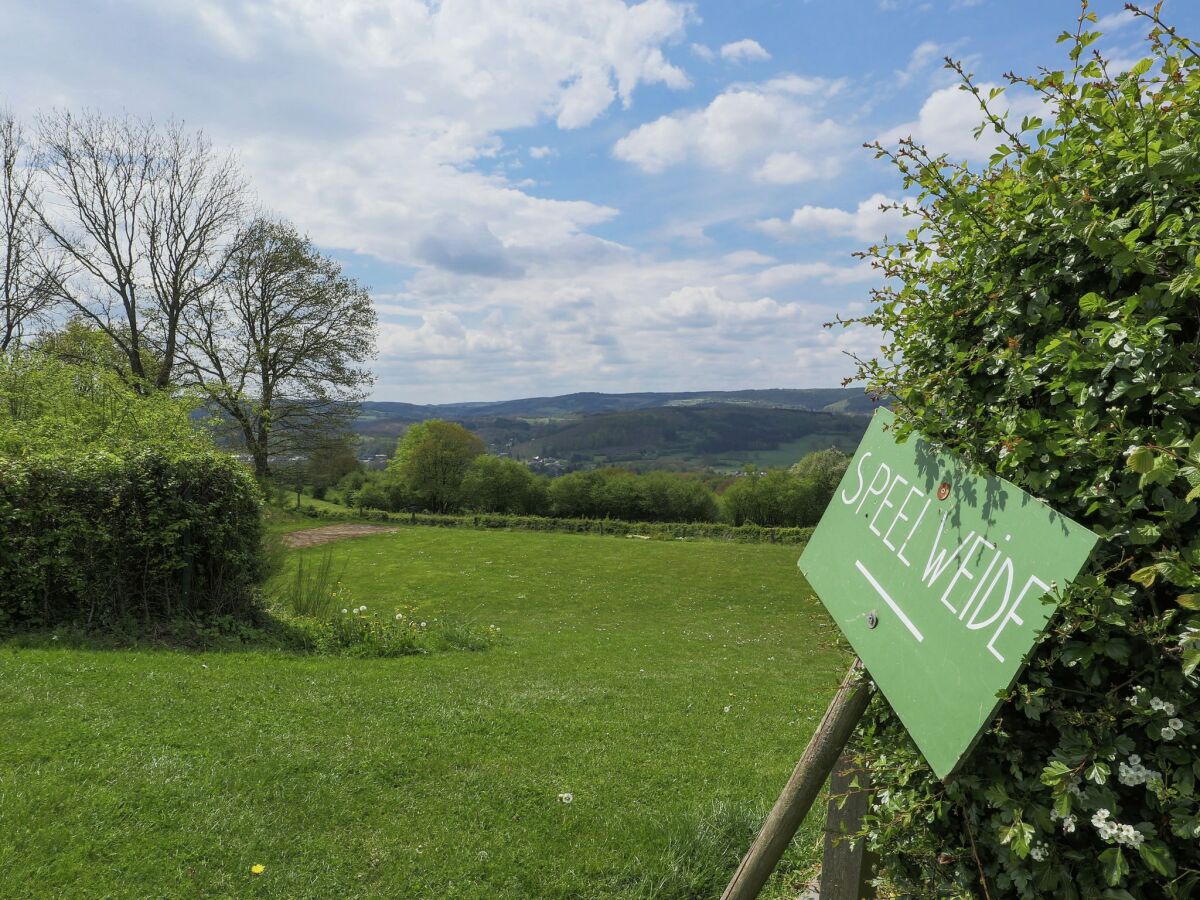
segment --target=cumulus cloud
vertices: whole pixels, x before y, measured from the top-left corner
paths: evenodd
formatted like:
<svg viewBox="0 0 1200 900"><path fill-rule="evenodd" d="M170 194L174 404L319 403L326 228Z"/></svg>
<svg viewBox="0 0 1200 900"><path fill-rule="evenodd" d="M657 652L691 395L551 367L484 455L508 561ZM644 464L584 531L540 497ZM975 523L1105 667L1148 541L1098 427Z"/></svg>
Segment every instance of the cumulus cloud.
<svg viewBox="0 0 1200 900"><path fill-rule="evenodd" d="M930 63L944 55L943 47L934 41L924 41L913 50L904 69L897 70L895 74L897 85L902 87L907 85L916 77L928 67Z"/></svg>
<svg viewBox="0 0 1200 900"><path fill-rule="evenodd" d="M452 214L444 214L436 219L429 231L418 239L415 246L416 253L422 260L452 272L493 277L518 277L523 271L508 255L505 248L484 222L469 223Z"/></svg>
<svg viewBox="0 0 1200 900"><path fill-rule="evenodd" d="M715 242L677 256L658 249L660 222L649 221L647 247L623 245L616 207L585 199L587 187L563 181L544 197L511 173L517 161L553 156L551 128L581 128L635 101L644 85L682 89L689 79L673 57L697 62L685 42L690 5L669 0L530 0L521 3L490 0L349 0L333 4L304 0L130 0L104 7L59 0L17 5L5 24L15 39L0 65L0 80L20 88L9 100L24 114L54 105L179 117L237 152L263 206L290 218L373 287L380 319L377 397L426 401L513 396L586 389L652 390L696 386L828 385L848 373L842 346L820 331L833 306L844 306L862 293L854 267L779 260ZM661 128L679 127L684 155L642 147L652 167L655 152L666 154L663 166L686 162L777 185L824 177L849 139L825 105L839 83L789 75L728 89L702 109L665 116ZM677 210L675 218L711 224L730 220L727 212ZM543 128L525 152L526 131L509 147L509 132ZM739 208L738 218L762 216L754 200ZM45 56L44 34L55 34L55 58Z"/></svg>
<svg viewBox="0 0 1200 900"><path fill-rule="evenodd" d="M834 83L791 76L753 85L731 87L713 99L706 108L665 115L634 130L615 142L613 155L649 173L659 173L672 166L688 162L729 171L748 166L756 178L771 183L793 183L832 174L840 161L834 149L847 141L846 129L821 112L820 98L804 99L823 90L831 94L838 86Z"/></svg>
<svg viewBox="0 0 1200 900"><path fill-rule="evenodd" d="M765 269L755 275L752 282L755 287L767 291L777 290L785 286L814 281L829 285L846 285L880 280L879 275L870 264L865 262L852 265L836 265L821 261L802 263L790 263L773 266Z"/></svg>
<svg viewBox="0 0 1200 900"><path fill-rule="evenodd" d="M1137 18L1133 12L1127 9L1123 9L1101 17L1096 22L1095 29L1107 34L1123 29L1135 22Z"/></svg>
<svg viewBox="0 0 1200 900"><path fill-rule="evenodd" d="M774 218L758 221L755 226L762 232L778 239L788 239L811 233L822 233L828 236L851 236L864 241L880 239L889 231L894 234L905 228L903 209L883 209L899 202L904 207L913 202L905 199L899 201L878 192L859 203L854 210L807 205L795 209L789 219Z"/></svg>
<svg viewBox="0 0 1200 900"><path fill-rule="evenodd" d="M704 61L709 62L713 60L715 55L713 49L704 44L694 42L689 45L692 53Z"/></svg>
<svg viewBox="0 0 1200 900"><path fill-rule="evenodd" d="M946 153L955 158L979 162L987 159L1001 139L989 126L977 140L972 134L984 117L975 98L955 85L933 91L922 105L916 120L899 125L879 137L883 144L893 144L902 137L911 137L935 153ZM999 114L1007 114L1015 125L1025 115L1044 115L1045 111L1040 99L1029 93L1008 89L992 103L994 111ZM978 86L985 97L996 85L985 81Z"/></svg>
<svg viewBox="0 0 1200 900"><path fill-rule="evenodd" d="M795 318L801 308L794 304L781 304L768 297L745 300L734 300L724 296L716 287L688 285L673 291L650 309L651 320L670 327L705 328L720 325L746 328L761 325L771 325L785 319Z"/></svg>
<svg viewBox="0 0 1200 900"><path fill-rule="evenodd" d="M725 44L720 49L720 54L723 59L734 62L755 61L763 61L768 60L772 57L757 41L748 38Z"/></svg>

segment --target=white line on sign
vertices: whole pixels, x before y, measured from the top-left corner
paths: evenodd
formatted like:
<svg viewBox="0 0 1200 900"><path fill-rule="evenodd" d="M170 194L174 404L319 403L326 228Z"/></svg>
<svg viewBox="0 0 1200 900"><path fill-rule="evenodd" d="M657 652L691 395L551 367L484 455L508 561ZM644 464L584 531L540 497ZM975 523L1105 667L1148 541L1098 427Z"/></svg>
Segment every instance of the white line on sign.
<svg viewBox="0 0 1200 900"><path fill-rule="evenodd" d="M923 636L913 623L886 591L860 561L856 560L855 565L890 608L894 611L918 642L923 642Z"/></svg>

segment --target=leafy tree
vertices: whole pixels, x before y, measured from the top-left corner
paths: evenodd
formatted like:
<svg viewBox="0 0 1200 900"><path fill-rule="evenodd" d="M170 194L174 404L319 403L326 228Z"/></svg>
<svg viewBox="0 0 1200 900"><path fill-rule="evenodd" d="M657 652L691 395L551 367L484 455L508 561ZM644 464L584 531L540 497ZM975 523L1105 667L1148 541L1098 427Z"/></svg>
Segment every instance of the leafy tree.
<svg viewBox="0 0 1200 900"><path fill-rule="evenodd" d="M78 451L111 451L123 455L152 444L159 453L212 450L212 441L192 418L200 399L187 393L176 396L163 391L143 396L117 374L102 366L74 365L38 350L21 349L0 355L0 455L23 457L44 453Z"/></svg>
<svg viewBox="0 0 1200 900"><path fill-rule="evenodd" d="M812 477L820 488L814 500L815 505L823 512L841 481L850 461L850 457L836 448L809 453L789 469L792 474L801 477Z"/></svg>
<svg viewBox="0 0 1200 900"><path fill-rule="evenodd" d="M192 381L233 421L260 479L269 476L271 455L306 453L344 432L373 377L361 364L375 354L376 316L367 291L343 273L339 264L321 253L289 224L259 219L247 226L236 240L236 248L225 268L218 292L191 305L184 323L187 340L185 351Z"/></svg>
<svg viewBox="0 0 1200 900"><path fill-rule="evenodd" d="M797 476L784 469L773 469L760 476L749 474L741 478L725 491L721 498L725 519L735 525L750 524L772 527L810 526L816 523L823 508L818 503L820 488L814 476Z"/></svg>
<svg viewBox="0 0 1200 900"><path fill-rule="evenodd" d="M542 512L545 501L545 491L541 480L524 465L513 459L485 455L474 457L463 478L460 490L460 496L464 507L481 512L528 515Z"/></svg>
<svg viewBox="0 0 1200 900"><path fill-rule="evenodd" d="M553 515L570 518L588 518L596 516L598 508L594 494L603 477L596 471L584 471L571 473L551 480L548 490L548 497Z"/></svg>
<svg viewBox="0 0 1200 900"><path fill-rule="evenodd" d="M448 512L459 502L461 484L473 460L484 453L485 446L482 440L459 424L441 420L428 420L410 426L398 442L396 452L387 470L427 507L439 512Z"/></svg>
<svg viewBox="0 0 1200 900"><path fill-rule="evenodd" d="M1102 536L1092 569L1063 593L1062 612L956 780L944 785L928 770L884 702L876 702L862 735L863 758L888 794L865 825L897 894L929 896L1180 898L1195 895L1200 877L1200 812L1195 745L1200 713L1196 674L1200 655L1200 355L1200 269L1200 54L1153 11L1135 11L1149 29L1149 56L1123 70L1089 49L1098 38L1085 4L1076 32L1062 35L1070 50L1066 68L1010 80L1046 99L1045 116L1009 122L994 108L995 101L954 64L1000 146L980 172L905 140L895 149L878 148L920 198L909 234L864 253L891 278L862 322L886 333L886 354L859 369L876 393L894 396L902 436L913 429L1002 474Z"/></svg>
<svg viewBox="0 0 1200 900"><path fill-rule="evenodd" d="M314 496L320 499L329 488L337 484L349 474L360 470L361 466L358 460L352 439L345 435L338 435L314 448L309 454L305 473L308 482L312 485Z"/></svg>

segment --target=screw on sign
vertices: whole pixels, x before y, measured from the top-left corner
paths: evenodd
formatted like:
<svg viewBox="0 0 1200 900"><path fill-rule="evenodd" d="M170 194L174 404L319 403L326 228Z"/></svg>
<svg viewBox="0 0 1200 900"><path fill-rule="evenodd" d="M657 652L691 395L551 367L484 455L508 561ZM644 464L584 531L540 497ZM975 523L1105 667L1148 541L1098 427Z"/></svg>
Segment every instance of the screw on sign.
<svg viewBox="0 0 1200 900"><path fill-rule="evenodd" d="M949 482L942 482L938 487L936 496L939 501L945 501L949 496L951 487Z"/></svg>

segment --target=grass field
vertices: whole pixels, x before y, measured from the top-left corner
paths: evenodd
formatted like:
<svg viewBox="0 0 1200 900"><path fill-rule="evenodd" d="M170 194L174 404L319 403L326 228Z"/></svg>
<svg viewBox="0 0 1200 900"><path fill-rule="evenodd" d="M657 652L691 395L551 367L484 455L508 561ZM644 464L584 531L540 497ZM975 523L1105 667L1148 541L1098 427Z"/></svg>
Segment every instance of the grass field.
<svg viewBox="0 0 1200 900"><path fill-rule="evenodd" d="M267 651L216 653L0 648L0 897L714 897L807 741L847 662L847 655L795 567L796 547L414 528L330 545L347 564L346 582L357 602L382 610L402 605L428 617L458 617L500 627L501 642L482 652L453 651L386 660L299 656ZM816 857L814 813L767 896L790 898Z"/></svg>

